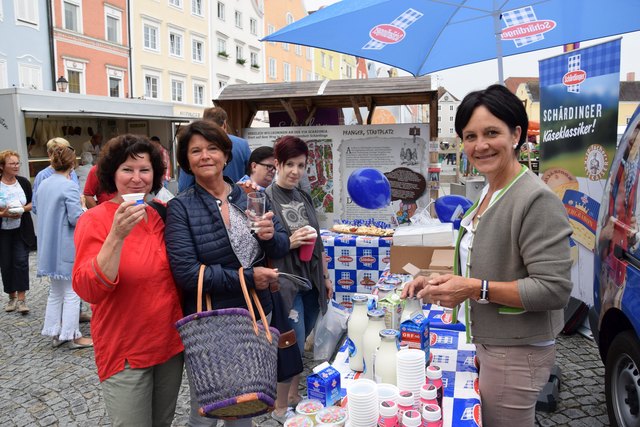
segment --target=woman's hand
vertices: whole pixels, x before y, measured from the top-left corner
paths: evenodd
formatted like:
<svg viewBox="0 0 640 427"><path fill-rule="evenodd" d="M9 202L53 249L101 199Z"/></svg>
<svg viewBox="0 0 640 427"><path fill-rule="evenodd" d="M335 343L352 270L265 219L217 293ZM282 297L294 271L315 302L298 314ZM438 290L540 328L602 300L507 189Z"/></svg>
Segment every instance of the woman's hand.
<svg viewBox="0 0 640 427"><path fill-rule="evenodd" d="M253 278L256 290L263 290L269 288L270 284L278 281L278 270L270 268L262 267L253 267Z"/></svg>
<svg viewBox="0 0 640 427"><path fill-rule="evenodd" d="M298 248L304 244L306 244L308 240L315 239L317 238L317 232L311 227L302 227L294 232L289 238L290 242L290 249L294 249Z"/></svg>
<svg viewBox="0 0 640 427"><path fill-rule="evenodd" d="M146 205L143 204L139 205L135 205L136 201L128 201L120 204L116 211L110 232L118 239L123 240L127 237L135 225L139 223L144 218Z"/></svg>
<svg viewBox="0 0 640 427"><path fill-rule="evenodd" d="M333 295L333 285L330 279L328 278L324 278L325 286L328 300L331 300Z"/></svg>
<svg viewBox="0 0 640 427"><path fill-rule="evenodd" d="M270 211L265 213L259 221L254 222L255 226L259 228L256 234L259 239L266 241L272 239L275 233L275 229L274 225L273 220L274 213Z"/></svg>
<svg viewBox="0 0 640 427"><path fill-rule="evenodd" d="M426 284L421 291L417 292L418 297L426 301L445 307L452 308L458 305L467 299L473 296L473 285L469 282L475 279L468 279L463 277L450 274L446 274L433 277L425 278Z"/></svg>

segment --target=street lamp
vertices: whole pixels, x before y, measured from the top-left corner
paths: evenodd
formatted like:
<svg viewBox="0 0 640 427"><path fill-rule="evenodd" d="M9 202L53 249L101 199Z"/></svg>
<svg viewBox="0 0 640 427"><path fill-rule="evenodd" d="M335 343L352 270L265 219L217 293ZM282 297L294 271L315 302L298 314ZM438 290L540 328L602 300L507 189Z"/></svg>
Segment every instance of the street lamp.
<svg viewBox="0 0 640 427"><path fill-rule="evenodd" d="M56 82L56 85L59 92L66 92L68 85L68 81L63 77L65 76L60 76Z"/></svg>

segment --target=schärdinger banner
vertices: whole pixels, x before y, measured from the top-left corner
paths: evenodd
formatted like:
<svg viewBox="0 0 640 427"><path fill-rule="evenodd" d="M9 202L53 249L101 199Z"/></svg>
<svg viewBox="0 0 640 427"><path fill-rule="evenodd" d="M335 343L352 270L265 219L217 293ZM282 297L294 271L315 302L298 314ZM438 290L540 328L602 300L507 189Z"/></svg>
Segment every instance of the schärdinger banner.
<svg viewBox="0 0 640 427"><path fill-rule="evenodd" d="M620 51L621 39L573 51L539 62L540 88L540 145L542 178L562 200L568 213L573 230L572 254L574 261L572 276L575 287L572 295L588 303L592 303L593 254L598 213L608 171L615 154L618 122Z"/></svg>

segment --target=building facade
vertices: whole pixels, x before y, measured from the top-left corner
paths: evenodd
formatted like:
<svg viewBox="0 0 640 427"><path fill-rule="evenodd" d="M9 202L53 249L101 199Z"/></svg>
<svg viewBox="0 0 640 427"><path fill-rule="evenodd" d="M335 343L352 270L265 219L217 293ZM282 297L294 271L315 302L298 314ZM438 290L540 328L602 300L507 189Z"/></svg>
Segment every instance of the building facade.
<svg viewBox="0 0 640 427"><path fill-rule="evenodd" d="M209 52L209 9L211 2L207 0L137 0L129 2L131 17L132 97L157 100L173 103L175 116L195 118L201 117L203 108L210 105L210 95L209 68L211 64Z"/></svg>
<svg viewBox="0 0 640 427"><path fill-rule="evenodd" d="M55 74L53 73L50 41L49 34L49 15L48 0L30 0L12 1L0 0L0 38L5 42L0 45L0 88L7 88L11 87L40 90L50 90L54 89Z"/></svg>
<svg viewBox="0 0 640 427"><path fill-rule="evenodd" d="M264 44L266 74L265 79L266 83L276 82L307 81L314 79L313 55L314 48L277 42L268 42ZM265 34L270 34L308 15L302 0L265 0L265 13L264 18Z"/></svg>
<svg viewBox="0 0 640 427"><path fill-rule="evenodd" d="M128 28L127 0L112 0L98 4L89 0L52 0L51 5L51 19L54 56L56 75L65 77L68 82L67 92L124 98L130 95L129 39Z"/></svg>
<svg viewBox="0 0 640 427"><path fill-rule="evenodd" d="M264 83L264 66L263 43L259 41L264 35L264 4L262 0L212 0L210 15L209 47L212 66L210 76L211 88L210 97L215 98L216 94L228 84L259 83Z"/></svg>

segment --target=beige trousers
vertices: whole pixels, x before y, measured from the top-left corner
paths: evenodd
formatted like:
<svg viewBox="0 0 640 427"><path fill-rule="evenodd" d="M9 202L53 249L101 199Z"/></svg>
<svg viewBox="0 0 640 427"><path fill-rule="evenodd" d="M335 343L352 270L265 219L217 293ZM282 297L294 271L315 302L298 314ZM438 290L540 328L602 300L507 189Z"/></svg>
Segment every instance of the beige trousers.
<svg viewBox="0 0 640 427"><path fill-rule="evenodd" d="M479 384L482 403L482 420L484 426L497 427L530 427L535 425L535 409L537 398L544 385L548 382L551 370L555 362L555 345L541 346L495 346L479 344L475 347L479 365Z"/></svg>

